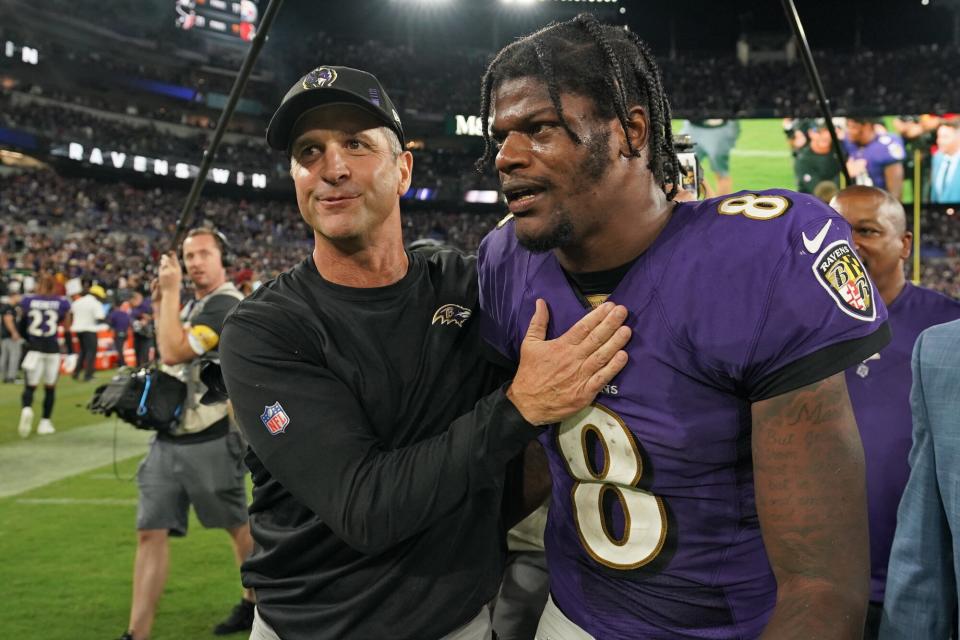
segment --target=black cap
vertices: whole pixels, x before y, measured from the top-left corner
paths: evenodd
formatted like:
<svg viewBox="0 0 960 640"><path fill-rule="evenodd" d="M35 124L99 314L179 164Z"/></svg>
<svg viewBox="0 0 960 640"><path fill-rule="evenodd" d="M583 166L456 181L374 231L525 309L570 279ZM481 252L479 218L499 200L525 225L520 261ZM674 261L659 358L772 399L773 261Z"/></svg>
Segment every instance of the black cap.
<svg viewBox="0 0 960 640"><path fill-rule="evenodd" d="M393 103L376 77L369 73L348 67L332 66L321 66L306 74L288 91L268 125L266 137L269 145L273 148L285 151L289 149L293 128L300 117L308 111L317 107L330 104L352 104L364 109L376 117L396 133L403 147L404 137L399 115Z"/></svg>

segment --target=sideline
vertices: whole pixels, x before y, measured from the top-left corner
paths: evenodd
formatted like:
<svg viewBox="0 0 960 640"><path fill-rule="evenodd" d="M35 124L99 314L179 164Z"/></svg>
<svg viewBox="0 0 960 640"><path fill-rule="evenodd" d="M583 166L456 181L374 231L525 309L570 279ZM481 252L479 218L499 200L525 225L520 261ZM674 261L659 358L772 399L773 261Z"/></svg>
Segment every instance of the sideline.
<svg viewBox="0 0 960 640"><path fill-rule="evenodd" d="M64 431L46 436L39 436L34 433L27 439L0 446L0 498L14 496L59 480L111 464L114 459L114 419ZM118 462L128 458L145 455L153 432L136 429L121 422L117 427L116 446L116 458Z"/></svg>

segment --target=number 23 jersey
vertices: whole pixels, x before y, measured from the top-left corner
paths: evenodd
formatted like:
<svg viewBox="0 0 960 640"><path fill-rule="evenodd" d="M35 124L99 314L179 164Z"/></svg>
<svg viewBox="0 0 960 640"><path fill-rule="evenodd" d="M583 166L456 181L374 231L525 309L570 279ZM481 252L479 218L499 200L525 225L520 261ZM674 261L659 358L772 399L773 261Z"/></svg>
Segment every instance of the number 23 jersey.
<svg viewBox="0 0 960 640"><path fill-rule="evenodd" d="M554 484L545 539L552 597L567 617L597 638L753 638L759 636L775 604L776 584L764 549L754 500L750 404L821 380L878 351L889 339L885 309L851 244L848 224L829 207L807 196L777 189L676 205L665 228L650 248L638 258L607 298L629 308L629 363L587 409L542 433ZM552 252L532 254L517 243L512 220L488 234L480 249L479 270L484 339L501 355L515 362L537 298L545 298L550 310L548 339L560 336L587 312Z"/></svg>

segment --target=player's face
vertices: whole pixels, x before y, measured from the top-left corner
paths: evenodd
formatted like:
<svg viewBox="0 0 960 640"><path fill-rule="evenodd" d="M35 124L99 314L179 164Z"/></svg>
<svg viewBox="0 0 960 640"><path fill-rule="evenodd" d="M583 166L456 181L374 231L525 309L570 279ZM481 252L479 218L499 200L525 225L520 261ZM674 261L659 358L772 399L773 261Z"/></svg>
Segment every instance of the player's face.
<svg viewBox="0 0 960 640"><path fill-rule="evenodd" d="M523 77L502 82L493 91L491 128L492 136L499 147L495 163L509 208L516 218L516 233L521 244L534 251L546 251L580 242L601 223L609 199L615 195L606 185L605 178L618 151L612 139L610 122L597 118L591 98L564 92L560 97L566 122L582 141L577 145L564 129L544 83L537 78Z"/></svg>
<svg viewBox="0 0 960 640"><path fill-rule="evenodd" d="M347 105L331 105L309 112L296 127L291 153L291 171L302 217L318 235L333 241L368 241L392 218L399 226L399 198L409 187L413 159L409 151L395 155L389 135L375 117L361 109Z"/></svg>
<svg viewBox="0 0 960 640"><path fill-rule="evenodd" d="M903 269L903 262L909 255L911 234L899 230L894 214L886 209L879 207L879 200L874 197L845 196L835 199L832 205L851 224L854 246L870 275L879 285Z"/></svg>
<svg viewBox="0 0 960 640"><path fill-rule="evenodd" d="M188 275L198 292L206 293L222 285L226 280L226 273L222 263L221 251L217 240L209 234L199 234L187 238L183 244L183 259Z"/></svg>
<svg viewBox="0 0 960 640"><path fill-rule="evenodd" d="M868 123L863 123L848 119L846 125L847 135L848 139L857 144L861 145L865 145L869 143L873 136L873 125Z"/></svg>

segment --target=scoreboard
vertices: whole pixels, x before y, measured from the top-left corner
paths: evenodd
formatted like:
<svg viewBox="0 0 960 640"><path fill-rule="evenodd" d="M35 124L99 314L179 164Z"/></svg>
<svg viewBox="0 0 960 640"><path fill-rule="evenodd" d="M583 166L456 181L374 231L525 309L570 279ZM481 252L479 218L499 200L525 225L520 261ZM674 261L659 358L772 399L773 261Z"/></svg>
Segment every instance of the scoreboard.
<svg viewBox="0 0 960 640"><path fill-rule="evenodd" d="M176 24L178 28L220 37L230 40L247 42L252 40L255 34L259 17L258 0L175 0Z"/></svg>

